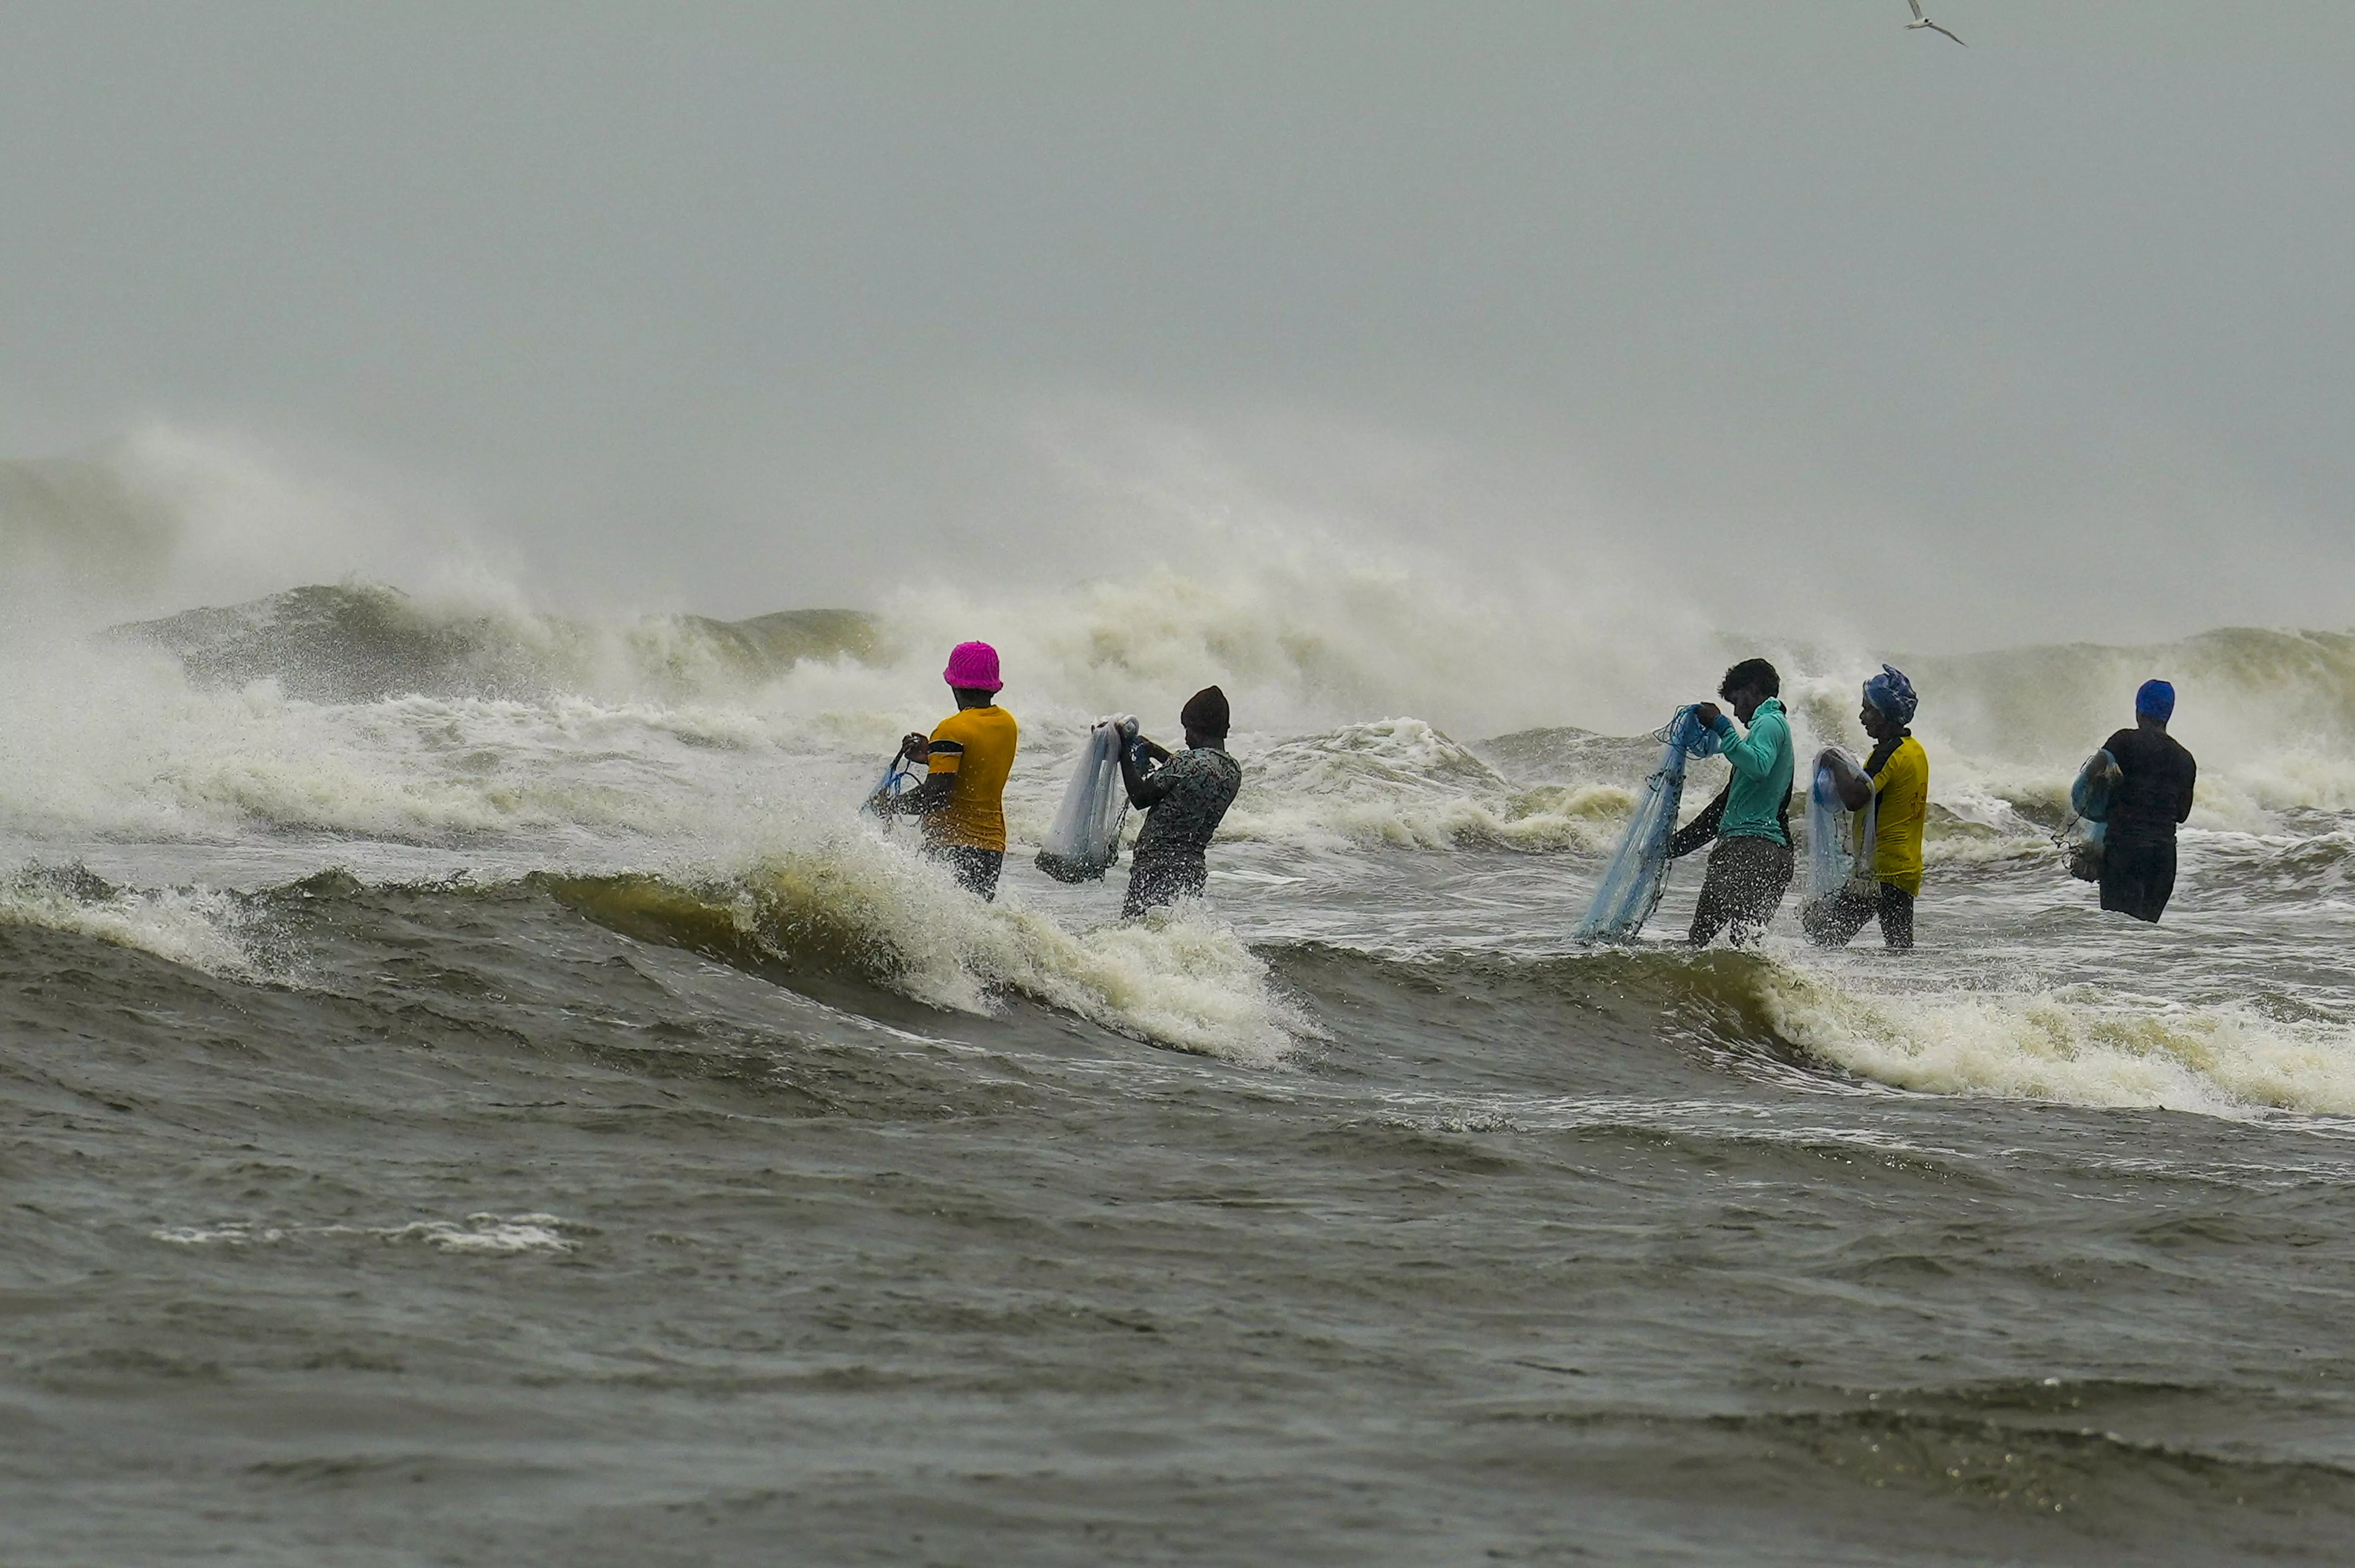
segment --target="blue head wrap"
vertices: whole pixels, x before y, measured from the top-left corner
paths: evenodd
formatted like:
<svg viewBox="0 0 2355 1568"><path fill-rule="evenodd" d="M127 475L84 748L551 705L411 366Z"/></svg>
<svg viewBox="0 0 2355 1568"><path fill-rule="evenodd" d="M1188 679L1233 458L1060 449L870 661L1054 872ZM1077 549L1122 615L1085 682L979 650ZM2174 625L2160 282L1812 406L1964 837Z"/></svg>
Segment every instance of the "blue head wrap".
<svg viewBox="0 0 2355 1568"><path fill-rule="evenodd" d="M2136 711L2138 716L2147 716L2164 724L2170 719L2176 702L2176 693L2170 682L2155 678L2143 683L2136 697Z"/></svg>
<svg viewBox="0 0 2355 1568"><path fill-rule="evenodd" d="M1891 666L1883 665L1882 673L1865 683L1863 688L1864 700L1874 709L1896 720L1901 726L1910 724L1917 709L1918 697L1907 677Z"/></svg>

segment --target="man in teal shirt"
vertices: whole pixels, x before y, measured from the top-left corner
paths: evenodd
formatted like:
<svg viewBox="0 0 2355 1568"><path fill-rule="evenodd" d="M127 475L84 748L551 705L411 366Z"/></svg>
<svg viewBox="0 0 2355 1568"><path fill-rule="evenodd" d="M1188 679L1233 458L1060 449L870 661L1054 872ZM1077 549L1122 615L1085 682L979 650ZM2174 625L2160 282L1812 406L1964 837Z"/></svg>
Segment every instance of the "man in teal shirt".
<svg viewBox="0 0 2355 1568"><path fill-rule="evenodd" d="M1794 859L1786 821L1795 764L1789 726L1779 699L1779 675L1771 662L1753 657L1728 669L1719 692L1748 731L1742 735L1714 703L1698 704L1695 717L1719 735L1732 773L1725 791L1670 841L1671 858L1689 853L1714 838L1718 843L1710 859L1689 936L1693 946L1703 947L1730 924L1730 940L1741 946L1760 937L1793 879Z"/></svg>

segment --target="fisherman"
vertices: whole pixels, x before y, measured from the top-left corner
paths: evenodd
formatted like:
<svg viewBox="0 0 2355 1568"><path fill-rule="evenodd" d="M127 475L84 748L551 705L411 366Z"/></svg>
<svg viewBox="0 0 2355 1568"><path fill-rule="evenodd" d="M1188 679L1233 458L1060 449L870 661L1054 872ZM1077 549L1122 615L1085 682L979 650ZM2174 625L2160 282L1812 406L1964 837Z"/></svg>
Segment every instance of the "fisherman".
<svg viewBox="0 0 2355 1568"><path fill-rule="evenodd" d="M1743 736L1713 702L1696 705L1695 717L1720 737L1732 773L1725 790L1693 821L1670 839L1669 858L1680 858L1715 838L1689 936L1694 947L1703 947L1731 924L1730 940L1741 946L1761 936L1793 878L1794 859L1786 821L1795 764L1789 726L1779 699L1779 673L1765 658L1750 658L1728 668L1718 692L1748 731Z"/></svg>
<svg viewBox="0 0 2355 1568"><path fill-rule="evenodd" d="M1813 904L1802 918L1806 935L1819 946L1842 947L1876 916L1887 949L1903 951L1914 946L1914 905L1922 885L1929 774L1926 752L1909 730L1919 700L1907 677L1889 665L1864 685L1859 723L1875 745L1860 771L1841 752L1827 754L1842 805L1854 813L1875 802L1873 843L1862 843L1863 821L1857 823L1859 858L1870 857L1870 880L1860 876Z"/></svg>
<svg viewBox="0 0 2355 1568"><path fill-rule="evenodd" d="M923 819L926 856L948 864L959 884L986 901L993 901L1003 866L1007 842L1003 794L1018 748L1018 722L996 703L996 695L1003 688L998 655L989 643L961 643L952 652L943 674L959 709L928 736L911 732L903 739L900 754L929 769L919 788L896 797L879 790L868 803L879 816L911 815Z"/></svg>
<svg viewBox="0 0 2355 1568"><path fill-rule="evenodd" d="M1182 897L1200 896L1207 885L1206 849L1240 788L1243 771L1225 749L1231 717L1228 698L1215 684L1193 695L1180 711L1187 749L1176 754L1135 732L1135 720L1126 723L1130 742L1120 753L1123 776L1131 804L1148 814L1134 849L1123 918L1132 919Z"/></svg>
<svg viewBox="0 0 2355 1568"><path fill-rule="evenodd" d="M2177 871L2177 827L2190 815L2196 783L2196 762L2187 749L2167 733L2177 697L2170 682L2153 678L2143 684L2136 697L2137 726L2115 732L2103 746L2117 763L2121 776L2111 795L2103 849L2099 907L2156 924L2171 896Z"/></svg>

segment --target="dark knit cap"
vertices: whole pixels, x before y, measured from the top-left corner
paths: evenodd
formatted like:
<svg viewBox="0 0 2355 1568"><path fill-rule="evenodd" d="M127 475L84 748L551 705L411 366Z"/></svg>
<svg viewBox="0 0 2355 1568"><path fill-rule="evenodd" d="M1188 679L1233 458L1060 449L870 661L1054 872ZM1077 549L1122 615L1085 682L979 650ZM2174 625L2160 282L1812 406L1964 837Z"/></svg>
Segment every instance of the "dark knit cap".
<svg viewBox="0 0 2355 1568"><path fill-rule="evenodd" d="M1222 737L1229 731L1231 720L1229 702L1221 688L1214 685L1197 693L1188 700L1181 712L1181 721L1188 730L1199 733Z"/></svg>

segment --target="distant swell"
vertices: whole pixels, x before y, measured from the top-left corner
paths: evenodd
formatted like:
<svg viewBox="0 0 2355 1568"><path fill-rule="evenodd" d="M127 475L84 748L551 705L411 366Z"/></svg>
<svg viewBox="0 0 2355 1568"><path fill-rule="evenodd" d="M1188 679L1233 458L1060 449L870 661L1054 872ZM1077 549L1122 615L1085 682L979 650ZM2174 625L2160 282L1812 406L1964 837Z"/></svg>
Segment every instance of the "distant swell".
<svg viewBox="0 0 2355 1568"><path fill-rule="evenodd" d="M691 615L649 617L616 627L540 614L432 612L391 588L309 586L231 607L198 609L114 628L108 635L170 652L198 686L237 686L271 679L289 697L325 702L364 702L400 696L532 698L622 688L627 693L680 696L724 686L757 686L805 658L861 657L876 650L873 618L853 611L802 609L729 623Z"/></svg>

